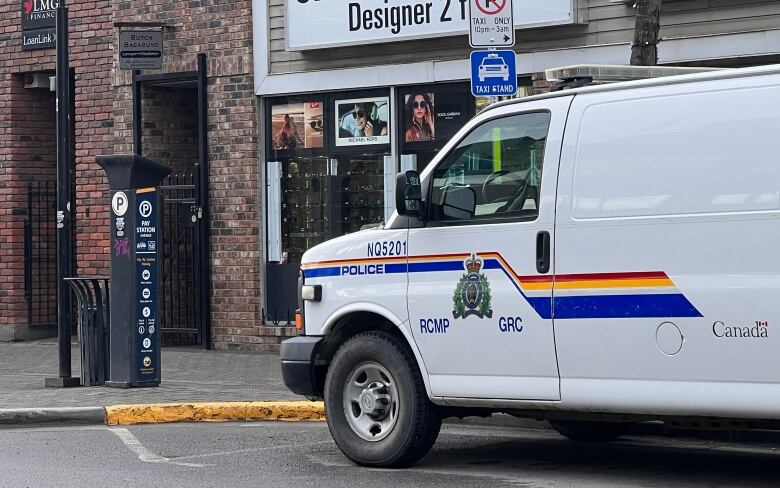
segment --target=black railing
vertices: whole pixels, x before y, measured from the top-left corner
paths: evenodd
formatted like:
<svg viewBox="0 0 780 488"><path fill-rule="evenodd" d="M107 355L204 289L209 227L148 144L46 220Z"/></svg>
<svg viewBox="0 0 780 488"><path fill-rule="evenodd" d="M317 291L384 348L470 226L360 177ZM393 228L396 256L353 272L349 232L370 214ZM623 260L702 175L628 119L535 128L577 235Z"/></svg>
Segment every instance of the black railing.
<svg viewBox="0 0 780 488"><path fill-rule="evenodd" d="M27 320L29 325L53 324L57 322L57 270L56 235L56 183L43 181L28 183L27 194L27 208L24 226L24 287L27 310Z"/></svg>
<svg viewBox="0 0 780 488"><path fill-rule="evenodd" d="M79 278L64 278L74 292L77 300L78 332L81 360L81 385L86 386L92 386L103 385L110 378L109 347L110 309L110 277L81 277Z"/></svg>

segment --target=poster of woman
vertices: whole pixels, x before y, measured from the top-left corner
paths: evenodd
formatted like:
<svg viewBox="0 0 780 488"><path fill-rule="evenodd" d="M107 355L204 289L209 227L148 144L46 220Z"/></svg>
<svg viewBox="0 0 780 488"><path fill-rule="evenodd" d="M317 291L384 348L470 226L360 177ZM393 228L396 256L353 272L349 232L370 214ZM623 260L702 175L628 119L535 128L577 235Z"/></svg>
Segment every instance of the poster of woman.
<svg viewBox="0 0 780 488"><path fill-rule="evenodd" d="M338 129L336 146L354 146L372 144L389 144L389 97L380 97L379 98L336 100L336 122Z"/></svg>
<svg viewBox="0 0 780 488"><path fill-rule="evenodd" d="M410 143L431 141L435 140L435 126L434 93L414 93L405 96L405 142Z"/></svg>

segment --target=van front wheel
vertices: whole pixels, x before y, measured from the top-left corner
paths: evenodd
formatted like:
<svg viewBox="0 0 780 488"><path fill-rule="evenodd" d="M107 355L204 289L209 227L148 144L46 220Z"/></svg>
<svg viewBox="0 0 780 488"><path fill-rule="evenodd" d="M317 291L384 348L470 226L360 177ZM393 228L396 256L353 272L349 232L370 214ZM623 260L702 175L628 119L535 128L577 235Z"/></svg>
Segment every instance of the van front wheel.
<svg viewBox="0 0 780 488"><path fill-rule="evenodd" d="M338 350L328 370L324 392L327 424L336 443L345 456L357 464L380 467L406 467L421 459L432 447L440 431L441 420L438 410L428 399L420 371L412 354L406 345L392 335L380 332L366 332L351 338Z"/></svg>
<svg viewBox="0 0 780 488"><path fill-rule="evenodd" d="M626 429L627 424L619 422L576 421L560 420L549 420L549 422L554 429L562 435L574 441L595 442L613 441L624 434Z"/></svg>

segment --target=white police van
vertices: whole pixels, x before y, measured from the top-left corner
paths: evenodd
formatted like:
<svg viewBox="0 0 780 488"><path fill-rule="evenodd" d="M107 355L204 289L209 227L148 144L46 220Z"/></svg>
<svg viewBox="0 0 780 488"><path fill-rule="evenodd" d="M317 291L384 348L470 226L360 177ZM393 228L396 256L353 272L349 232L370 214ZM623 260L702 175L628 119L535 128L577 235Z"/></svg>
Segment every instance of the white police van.
<svg viewBox="0 0 780 488"><path fill-rule="evenodd" d="M411 171L399 175L396 184L397 213L382 229L362 231L321 244L304 254L300 299L304 334L282 344L284 381L293 392L325 399L328 423L335 441L349 459L367 466L407 466L422 457L435 442L443 416L502 411L521 416L546 418L565 435L578 439L608 439L619 435L626 422L648 420L717 428L779 428L780 414L780 287L780 66L771 66L576 89L492 105L464 126L421 175Z"/></svg>

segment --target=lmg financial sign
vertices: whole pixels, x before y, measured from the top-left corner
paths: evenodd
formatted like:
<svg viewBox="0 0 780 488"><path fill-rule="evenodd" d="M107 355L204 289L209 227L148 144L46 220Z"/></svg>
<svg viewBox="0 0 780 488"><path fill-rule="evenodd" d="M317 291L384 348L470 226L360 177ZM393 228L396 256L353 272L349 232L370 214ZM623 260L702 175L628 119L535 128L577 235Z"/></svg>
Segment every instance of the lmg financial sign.
<svg viewBox="0 0 780 488"><path fill-rule="evenodd" d="M22 20L22 50L28 50L43 49L55 47L56 43L56 37L55 33L56 23L56 10L59 6L60 0L21 0Z"/></svg>

